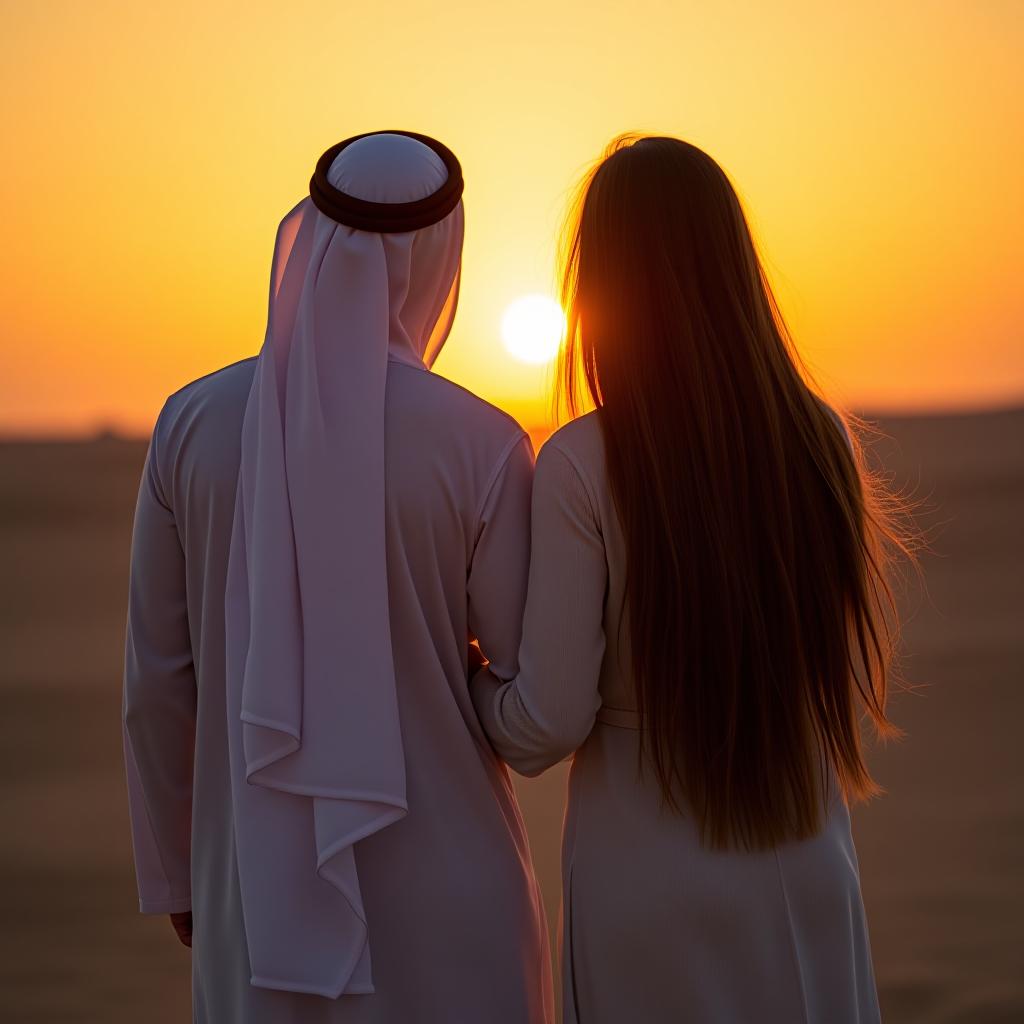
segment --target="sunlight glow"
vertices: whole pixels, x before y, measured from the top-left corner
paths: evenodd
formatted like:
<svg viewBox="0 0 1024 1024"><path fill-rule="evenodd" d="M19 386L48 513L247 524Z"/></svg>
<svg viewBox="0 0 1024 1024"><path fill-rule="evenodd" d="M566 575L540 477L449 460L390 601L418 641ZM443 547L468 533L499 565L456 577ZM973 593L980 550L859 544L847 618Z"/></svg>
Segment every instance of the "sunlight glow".
<svg viewBox="0 0 1024 1024"><path fill-rule="evenodd" d="M598 3L458 4L442 19L414 0L377 4L252 0L240 20L237 4L192 0L155 4L107 0L0 3L0 95L0 135L11 155L0 163L0 200L9 244L0 248L4 322L0 337L0 434L50 433L90 436L101 426L143 437L168 396L190 381L258 352L266 329L268 276L278 222L305 194L316 159L327 146L348 136L396 125L423 131L453 148L464 170L467 229L458 317L434 369L532 426L551 423L550 368L555 344L527 324L502 344L504 306L520 296L557 292L559 241L577 183L613 137L628 129L680 136L710 153L739 187L795 344L831 401L867 413L976 407L1024 401L1024 291L1019 284L1024 143L1020 53L1024 44L1022 0L911 0L907 3ZM379 46L351 47L337 60L337 38L377 39L386 16L389 73L382 75ZM51 180L60 167L60 202L38 182Z"/></svg>
<svg viewBox="0 0 1024 1024"><path fill-rule="evenodd" d="M549 362L556 356L566 325L565 316L559 304L549 296L541 294L532 294L518 298L508 306L502 319L501 332L505 348L515 358L526 363L538 365Z"/></svg>

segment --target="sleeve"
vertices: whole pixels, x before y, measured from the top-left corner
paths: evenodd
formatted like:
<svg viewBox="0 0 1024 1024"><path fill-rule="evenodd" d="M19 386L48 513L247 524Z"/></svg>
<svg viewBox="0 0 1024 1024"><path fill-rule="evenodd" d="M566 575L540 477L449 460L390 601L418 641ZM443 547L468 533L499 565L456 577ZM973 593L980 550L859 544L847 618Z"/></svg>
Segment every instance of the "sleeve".
<svg viewBox="0 0 1024 1024"><path fill-rule="evenodd" d="M186 609L185 560L173 512L164 498L157 470L156 433L144 469L136 510L132 544L123 701L124 750L135 866L142 913L177 913L191 909L190 868L192 790L196 703L196 685Z"/></svg>
<svg viewBox="0 0 1024 1024"><path fill-rule="evenodd" d="M605 645L603 621L607 579L607 566L603 538L582 479L565 453L549 443L538 458L532 505L532 537L529 582L518 675L514 679L503 672L504 666L493 664L474 678L471 691L478 717L495 750L512 768L524 775L537 775L577 749L591 732L601 701L598 686Z"/></svg>
<svg viewBox="0 0 1024 1024"><path fill-rule="evenodd" d="M524 434L516 438L501 456L477 517L478 530L469 570L467 585L470 638L476 640L484 657L500 672L508 676L516 675L529 568L530 508L534 464L533 451L529 438Z"/></svg>

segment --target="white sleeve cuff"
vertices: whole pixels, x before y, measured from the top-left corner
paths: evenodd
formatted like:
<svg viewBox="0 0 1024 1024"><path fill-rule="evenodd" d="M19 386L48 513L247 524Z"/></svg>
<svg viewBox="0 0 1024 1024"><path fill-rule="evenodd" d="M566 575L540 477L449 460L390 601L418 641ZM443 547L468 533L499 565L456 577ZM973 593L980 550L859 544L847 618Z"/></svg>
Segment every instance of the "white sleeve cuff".
<svg viewBox="0 0 1024 1024"><path fill-rule="evenodd" d="M144 914L164 914L189 912L192 908L191 895L169 899L150 899L140 898L139 905L140 912Z"/></svg>

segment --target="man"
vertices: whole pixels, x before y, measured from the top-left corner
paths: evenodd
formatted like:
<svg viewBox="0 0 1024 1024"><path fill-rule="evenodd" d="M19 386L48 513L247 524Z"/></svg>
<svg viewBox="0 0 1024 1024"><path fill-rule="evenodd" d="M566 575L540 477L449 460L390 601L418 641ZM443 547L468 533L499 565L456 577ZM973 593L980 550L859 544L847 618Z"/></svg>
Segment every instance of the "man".
<svg viewBox="0 0 1024 1024"><path fill-rule="evenodd" d="M480 732L468 694L466 640L473 637L504 678L514 676L527 574L532 449L521 427L504 414L427 370L449 333L457 302L463 233L462 172L452 152L425 136L390 131L344 141L322 155L305 199L280 223L273 262L267 335L261 354L196 381L168 399L154 431L135 516L125 678L125 751L142 912L170 913L183 940L192 945L194 1020L213 1024L305 1022L548 1022L552 1017L544 921L524 830L508 776Z"/></svg>

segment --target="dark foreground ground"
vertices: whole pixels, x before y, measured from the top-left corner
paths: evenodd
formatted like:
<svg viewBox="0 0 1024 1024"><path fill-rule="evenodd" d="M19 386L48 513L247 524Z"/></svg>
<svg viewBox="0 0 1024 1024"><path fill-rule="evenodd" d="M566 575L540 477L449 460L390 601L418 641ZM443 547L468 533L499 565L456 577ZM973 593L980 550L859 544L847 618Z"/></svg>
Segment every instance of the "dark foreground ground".
<svg viewBox="0 0 1024 1024"><path fill-rule="evenodd" d="M903 742L873 753L873 765L889 795L855 814L863 880L885 1018L891 1024L1007 1024L1024 1021L1024 786L1021 734L1024 712L1024 410L973 416L887 420L875 452L898 483L909 484L930 506L921 519L933 532L934 551L922 560L929 594L912 587L905 594L905 674L919 689L896 698L892 715L909 733ZM0 444L0 798L3 928L0 934L0 1020L167 1024L189 1020L188 954L173 941L166 919L137 916L121 773L119 720L121 640L131 512L144 445L104 440L86 444ZM557 850L565 772L556 771L520 787L552 920L557 913Z"/></svg>

